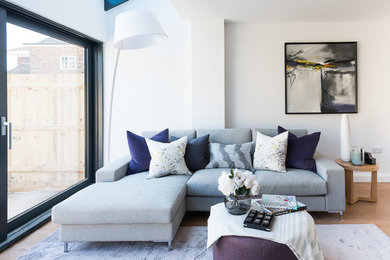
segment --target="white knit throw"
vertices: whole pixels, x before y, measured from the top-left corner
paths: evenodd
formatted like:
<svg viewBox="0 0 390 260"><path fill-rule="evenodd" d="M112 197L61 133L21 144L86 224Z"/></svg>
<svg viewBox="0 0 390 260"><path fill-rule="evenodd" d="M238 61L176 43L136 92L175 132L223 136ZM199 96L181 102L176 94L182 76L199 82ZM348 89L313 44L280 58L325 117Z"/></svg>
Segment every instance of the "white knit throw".
<svg viewBox="0 0 390 260"><path fill-rule="evenodd" d="M266 239L268 240L287 245L299 260L324 260L323 255L320 248L313 218L305 211L300 211L275 217L271 232L262 231L250 228L243 227L243 222L247 214L239 216L234 216L227 212L223 203L219 203L211 207L210 216L208 220L208 235L207 248L211 247L221 236L242 236ZM259 207L254 203L252 203L252 209L259 210Z"/></svg>

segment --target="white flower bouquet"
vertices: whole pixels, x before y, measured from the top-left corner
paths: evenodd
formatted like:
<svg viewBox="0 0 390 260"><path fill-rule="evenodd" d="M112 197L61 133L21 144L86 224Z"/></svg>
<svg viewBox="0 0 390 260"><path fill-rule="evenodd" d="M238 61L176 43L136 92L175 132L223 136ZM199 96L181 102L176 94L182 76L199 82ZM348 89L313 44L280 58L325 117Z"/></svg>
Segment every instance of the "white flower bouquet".
<svg viewBox="0 0 390 260"><path fill-rule="evenodd" d="M230 169L230 173L223 171L221 175L218 180L218 184L219 184L218 188L225 196L236 195L243 195L248 196L250 195L255 196L259 194L260 186L259 182L257 181L256 177L252 172L248 171L241 171L237 169Z"/></svg>

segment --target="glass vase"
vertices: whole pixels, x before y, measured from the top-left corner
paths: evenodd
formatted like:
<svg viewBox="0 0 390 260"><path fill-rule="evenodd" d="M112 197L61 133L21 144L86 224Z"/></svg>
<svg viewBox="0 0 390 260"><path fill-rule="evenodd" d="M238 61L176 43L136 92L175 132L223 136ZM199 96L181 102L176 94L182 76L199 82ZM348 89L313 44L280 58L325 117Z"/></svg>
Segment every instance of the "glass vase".
<svg viewBox="0 0 390 260"><path fill-rule="evenodd" d="M225 207L230 214L235 215L242 215L246 213L247 213L251 206L251 199L249 196L245 195L228 195L230 196L225 196L225 200L224 201Z"/></svg>

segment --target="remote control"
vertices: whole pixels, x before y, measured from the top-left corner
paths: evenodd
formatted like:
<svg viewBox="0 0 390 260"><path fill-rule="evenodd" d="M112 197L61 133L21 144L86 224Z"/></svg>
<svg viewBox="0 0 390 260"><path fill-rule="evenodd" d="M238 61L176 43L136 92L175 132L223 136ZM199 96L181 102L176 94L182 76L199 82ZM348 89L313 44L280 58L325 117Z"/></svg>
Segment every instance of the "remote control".
<svg viewBox="0 0 390 260"><path fill-rule="evenodd" d="M275 218L274 214L263 211L251 210L250 211L244 221L244 227L252 228L256 229L270 232Z"/></svg>

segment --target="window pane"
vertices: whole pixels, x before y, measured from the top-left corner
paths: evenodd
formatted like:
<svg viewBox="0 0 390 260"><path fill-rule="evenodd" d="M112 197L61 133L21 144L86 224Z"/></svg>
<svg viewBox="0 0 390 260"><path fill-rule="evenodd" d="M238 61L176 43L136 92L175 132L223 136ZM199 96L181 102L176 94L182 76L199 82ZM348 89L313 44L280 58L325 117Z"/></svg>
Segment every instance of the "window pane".
<svg viewBox="0 0 390 260"><path fill-rule="evenodd" d="M68 66L69 70L75 70L76 68L76 57L74 56L69 56L68 59Z"/></svg>
<svg viewBox="0 0 390 260"><path fill-rule="evenodd" d="M13 126L12 136L13 146L8 155L8 219L9 219L45 200L59 192L77 183L85 178L85 121L84 98L84 48L8 23L7 26L8 120L12 122Z"/></svg>

